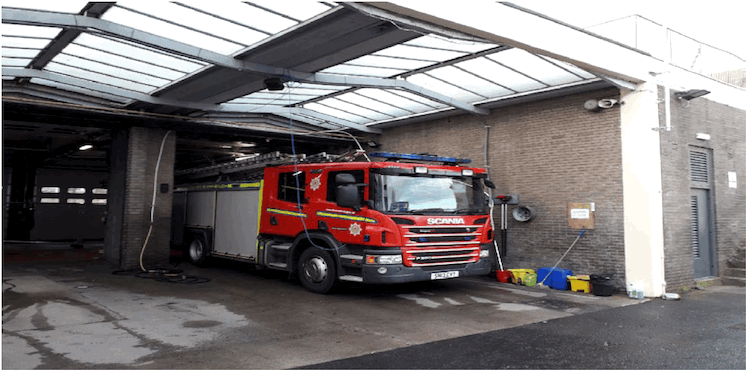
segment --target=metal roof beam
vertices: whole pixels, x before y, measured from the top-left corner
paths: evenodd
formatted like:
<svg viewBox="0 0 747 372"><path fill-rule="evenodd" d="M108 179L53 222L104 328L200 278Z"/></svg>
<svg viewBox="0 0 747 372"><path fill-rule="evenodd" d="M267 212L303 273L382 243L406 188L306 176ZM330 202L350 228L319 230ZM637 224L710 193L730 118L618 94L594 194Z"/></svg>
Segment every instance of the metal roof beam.
<svg viewBox="0 0 747 372"><path fill-rule="evenodd" d="M59 74L47 71L18 68L2 68L2 76L37 78L74 86L157 105L163 105L211 112L268 114L287 113L312 117L341 126L365 132L379 134L381 130L345 120L301 107L288 107L265 105L209 104L183 101L151 96L146 94L128 90L92 81ZM299 118L300 122L304 120Z"/></svg>
<svg viewBox="0 0 747 372"><path fill-rule="evenodd" d="M489 111L403 80L357 76L345 76L330 74L304 72L241 60L225 55L169 39L122 25L107 21L78 15L37 11L2 8L2 21L6 23L26 25L61 27L85 30L93 29L105 34L154 48L227 68L270 76L278 76L287 80L327 85L366 87L388 89L402 89L424 97L474 114L487 115Z"/></svg>
<svg viewBox="0 0 747 372"><path fill-rule="evenodd" d="M81 30L67 29L63 29L57 37L51 41L49 45L34 58L28 67L39 70L43 68L56 56L76 38L83 32ZM113 3L90 3L82 12L84 17L99 18L106 11L113 6Z"/></svg>
<svg viewBox="0 0 747 372"><path fill-rule="evenodd" d="M398 16L452 30L496 43L510 45L534 53L546 56L570 63L590 72L599 73L617 79L637 83L651 80L650 71L654 71L662 65L661 61L645 53L589 32L506 2L483 1L472 5L471 10L479 6L480 11L465 11L464 6L458 2L445 2L436 7L424 2L418 2L403 0L393 0L389 2L369 2L362 5L380 9L383 14L392 13ZM544 32L530 32L540 29Z"/></svg>

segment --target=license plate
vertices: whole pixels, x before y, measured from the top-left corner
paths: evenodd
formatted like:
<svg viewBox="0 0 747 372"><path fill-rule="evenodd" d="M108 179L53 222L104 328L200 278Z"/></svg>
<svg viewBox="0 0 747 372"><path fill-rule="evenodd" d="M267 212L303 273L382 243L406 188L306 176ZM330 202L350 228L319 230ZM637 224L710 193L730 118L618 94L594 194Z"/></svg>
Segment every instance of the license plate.
<svg viewBox="0 0 747 372"><path fill-rule="evenodd" d="M459 271L447 271L445 272L437 272L431 273L431 280L446 279L451 278L455 278L459 276Z"/></svg>

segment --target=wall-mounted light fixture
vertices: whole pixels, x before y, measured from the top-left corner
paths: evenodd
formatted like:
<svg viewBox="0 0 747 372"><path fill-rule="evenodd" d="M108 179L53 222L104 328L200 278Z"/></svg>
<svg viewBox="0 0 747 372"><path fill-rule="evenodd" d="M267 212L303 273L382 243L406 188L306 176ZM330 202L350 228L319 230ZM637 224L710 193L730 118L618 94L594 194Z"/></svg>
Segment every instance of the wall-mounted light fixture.
<svg viewBox="0 0 747 372"><path fill-rule="evenodd" d="M276 77L271 77L273 78L267 78L264 80L264 84L267 89L271 91L280 91L284 89L285 87L281 79Z"/></svg>
<svg viewBox="0 0 747 372"><path fill-rule="evenodd" d="M707 141L711 139L711 137L709 134L703 133L697 133L696 135L696 139L703 140Z"/></svg>
<svg viewBox="0 0 747 372"><path fill-rule="evenodd" d="M79 147L80 152L81 151L85 151L90 149L94 147L90 144L86 144Z"/></svg>
<svg viewBox="0 0 747 372"><path fill-rule="evenodd" d="M674 96L680 99L688 101L698 97L700 97L710 93L711 92L703 89L692 89L687 91L681 92L676 92Z"/></svg>
<svg viewBox="0 0 747 372"><path fill-rule="evenodd" d="M618 103L618 100L612 99L602 99L598 100L594 99L590 99L592 100L587 100L584 104L584 109L595 112L603 109L607 109L611 108Z"/></svg>

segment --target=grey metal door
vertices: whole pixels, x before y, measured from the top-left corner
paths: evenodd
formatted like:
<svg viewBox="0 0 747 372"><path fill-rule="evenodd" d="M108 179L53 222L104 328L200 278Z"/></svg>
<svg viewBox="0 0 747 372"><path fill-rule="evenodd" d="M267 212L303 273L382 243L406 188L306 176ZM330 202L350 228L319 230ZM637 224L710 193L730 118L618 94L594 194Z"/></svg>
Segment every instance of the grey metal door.
<svg viewBox="0 0 747 372"><path fill-rule="evenodd" d="M703 189L692 189L691 194L691 225L692 247L695 278L709 277L714 275L714 266L712 262L712 253L709 206L709 190Z"/></svg>
<svg viewBox="0 0 747 372"><path fill-rule="evenodd" d="M691 238L694 273L695 278L711 277L715 275L715 258L713 246L711 204L712 177L711 158L710 150L704 149L690 149L690 177L691 184L690 201L691 223Z"/></svg>

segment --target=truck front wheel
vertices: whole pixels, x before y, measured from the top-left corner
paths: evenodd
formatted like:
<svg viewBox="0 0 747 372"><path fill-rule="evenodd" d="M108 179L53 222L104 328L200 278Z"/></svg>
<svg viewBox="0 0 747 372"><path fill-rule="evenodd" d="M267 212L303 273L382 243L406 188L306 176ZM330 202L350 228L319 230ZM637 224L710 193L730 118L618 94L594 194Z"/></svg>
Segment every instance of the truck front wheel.
<svg viewBox="0 0 747 372"><path fill-rule="evenodd" d="M207 245L204 239L201 235L195 235L191 241L187 251L190 262L198 266L203 266L207 258Z"/></svg>
<svg viewBox="0 0 747 372"><path fill-rule="evenodd" d="M327 293L333 288L336 282L336 267L333 259L330 253L321 249L312 247L304 251L300 256L298 268L298 275L303 286L311 292L320 293Z"/></svg>

